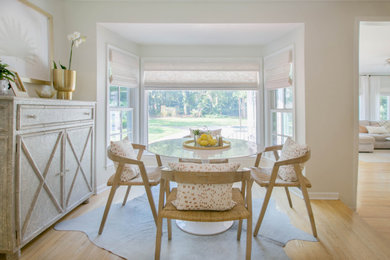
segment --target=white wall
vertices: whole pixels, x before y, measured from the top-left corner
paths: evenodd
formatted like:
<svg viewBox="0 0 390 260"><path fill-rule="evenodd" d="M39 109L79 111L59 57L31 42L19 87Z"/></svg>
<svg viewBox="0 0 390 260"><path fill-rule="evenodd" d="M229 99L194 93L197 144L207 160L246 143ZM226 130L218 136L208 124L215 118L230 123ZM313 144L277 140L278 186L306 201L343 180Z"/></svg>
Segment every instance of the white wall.
<svg viewBox="0 0 390 260"><path fill-rule="evenodd" d="M107 103L106 99L107 77L107 46L110 45L129 52L138 56L140 51L139 46L124 39L118 35L112 32L100 25L96 25L97 34L96 35L96 52L95 54L97 58L96 67L96 75L97 79L96 86L96 99L97 103L96 118L96 186L100 189L101 186L105 187L106 180L114 173L113 167L109 167L106 170L106 135L107 137L106 128L106 107ZM84 86L80 85L78 86L81 88Z"/></svg>
<svg viewBox="0 0 390 260"><path fill-rule="evenodd" d="M64 2L68 31L78 30L88 36L88 40L83 51L76 55L74 63L78 71L78 90L75 94L77 99L96 100L97 82L96 57L97 49L96 40L96 22L192 23L233 23L300 22L305 23L304 53L305 75L305 127L306 143L312 147L312 156L306 171L312 182L314 192L338 192L342 200L351 207L355 207L356 201L357 159L357 148L355 144L357 140L357 83L358 78L357 61L357 17L381 17L388 16L390 12L390 2L265 2L261 3L251 2L240 3L236 2L213 3L187 2L146 3L138 2L70 2ZM98 126L97 131L104 131Z"/></svg>

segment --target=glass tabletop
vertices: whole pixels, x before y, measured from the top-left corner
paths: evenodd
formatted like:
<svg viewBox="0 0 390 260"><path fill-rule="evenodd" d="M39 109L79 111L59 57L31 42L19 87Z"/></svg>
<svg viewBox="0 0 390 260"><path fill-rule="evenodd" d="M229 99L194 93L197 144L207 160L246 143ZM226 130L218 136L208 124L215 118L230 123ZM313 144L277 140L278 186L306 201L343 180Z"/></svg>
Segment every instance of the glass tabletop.
<svg viewBox="0 0 390 260"><path fill-rule="evenodd" d="M224 139L231 142L231 146L227 148L223 149L215 150L201 150L186 148L183 146L183 142L192 139L188 138L180 138L178 139L172 139L164 140L152 143L147 146L147 151L162 156L177 158L190 159L210 160L215 159L227 159L245 157L253 155L263 151L263 147L255 143L243 140L237 139Z"/></svg>

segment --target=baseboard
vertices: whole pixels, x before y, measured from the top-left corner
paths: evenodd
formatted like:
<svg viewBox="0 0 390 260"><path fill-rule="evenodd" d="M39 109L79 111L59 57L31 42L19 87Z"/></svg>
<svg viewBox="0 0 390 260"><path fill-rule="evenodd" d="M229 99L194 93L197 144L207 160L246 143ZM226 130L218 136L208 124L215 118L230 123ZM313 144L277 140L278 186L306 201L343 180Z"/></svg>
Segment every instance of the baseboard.
<svg viewBox="0 0 390 260"><path fill-rule="evenodd" d="M315 200L339 200L339 193L337 192L308 192L309 194L309 198ZM294 188L290 188L290 191L300 198L303 199L303 196L301 191L299 188L293 187Z"/></svg>
<svg viewBox="0 0 390 260"><path fill-rule="evenodd" d="M107 185L105 182L104 184L102 184L98 186L97 186L96 190L96 194L99 194L111 188L108 186Z"/></svg>

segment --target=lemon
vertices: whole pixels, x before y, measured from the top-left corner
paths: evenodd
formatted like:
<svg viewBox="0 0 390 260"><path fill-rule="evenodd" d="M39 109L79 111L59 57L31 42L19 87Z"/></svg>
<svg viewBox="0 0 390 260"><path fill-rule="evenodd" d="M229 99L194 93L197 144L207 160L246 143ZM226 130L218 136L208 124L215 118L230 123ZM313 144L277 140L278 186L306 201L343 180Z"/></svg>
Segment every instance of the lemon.
<svg viewBox="0 0 390 260"><path fill-rule="evenodd" d="M207 140L208 139L208 135L206 134L202 134L200 137L201 140Z"/></svg>
<svg viewBox="0 0 390 260"><path fill-rule="evenodd" d="M202 140L198 143L203 146L206 146L210 143L206 140Z"/></svg>

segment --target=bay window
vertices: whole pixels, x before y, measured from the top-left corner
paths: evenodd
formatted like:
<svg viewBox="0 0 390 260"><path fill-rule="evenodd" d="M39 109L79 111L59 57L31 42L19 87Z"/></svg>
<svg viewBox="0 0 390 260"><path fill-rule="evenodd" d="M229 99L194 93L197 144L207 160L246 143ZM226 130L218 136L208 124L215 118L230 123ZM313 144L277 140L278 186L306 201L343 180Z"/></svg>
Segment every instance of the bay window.
<svg viewBox="0 0 390 260"><path fill-rule="evenodd" d="M260 63L259 59L239 58L179 58L168 58L164 59L150 58L143 60L143 82L145 101L145 121L144 126L146 130L145 143L149 143L164 139L179 138L189 134L189 128L204 128L213 129L222 128L223 137L243 139L259 143L258 119L259 79Z"/></svg>

